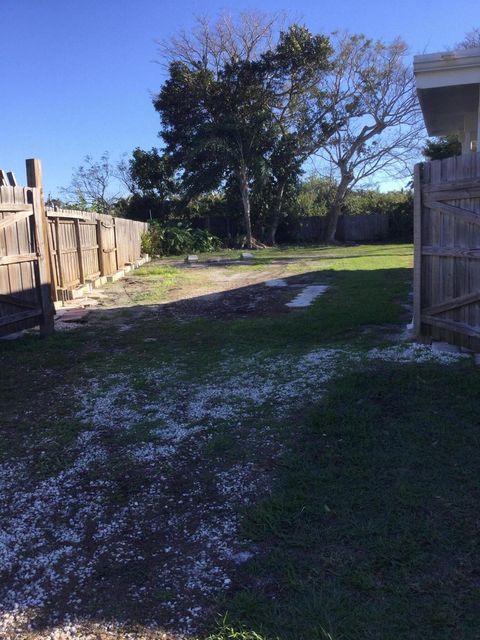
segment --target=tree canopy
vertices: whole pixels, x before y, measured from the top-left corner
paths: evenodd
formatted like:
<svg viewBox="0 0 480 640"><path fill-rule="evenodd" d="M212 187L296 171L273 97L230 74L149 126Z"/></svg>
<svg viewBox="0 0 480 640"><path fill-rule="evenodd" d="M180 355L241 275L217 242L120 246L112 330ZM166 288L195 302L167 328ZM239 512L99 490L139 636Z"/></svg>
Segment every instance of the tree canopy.
<svg viewBox="0 0 480 640"><path fill-rule="evenodd" d="M406 45L399 40L386 43L347 33L313 34L304 25L284 23L280 17L246 12L236 20L223 13L215 23L200 17L191 33L183 32L160 44L161 61L167 71L167 77L154 101L160 120L163 148L146 151L137 148L130 163L130 175L135 193L164 202L174 197L187 205L212 193L223 194L232 205L241 209L247 245L254 246L256 233L273 245L279 223L297 194L305 163L314 158L321 159L324 175L330 176L337 191L329 213L327 240L334 240L337 222L348 192L379 174L397 176L409 170L414 155L419 153L418 141L422 130L412 71L405 63Z"/></svg>

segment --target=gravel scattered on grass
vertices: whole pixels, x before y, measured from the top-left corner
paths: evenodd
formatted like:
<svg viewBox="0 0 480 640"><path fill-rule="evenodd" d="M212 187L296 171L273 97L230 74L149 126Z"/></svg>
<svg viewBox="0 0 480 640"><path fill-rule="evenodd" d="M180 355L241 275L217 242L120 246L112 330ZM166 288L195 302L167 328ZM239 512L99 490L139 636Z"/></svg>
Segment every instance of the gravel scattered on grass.
<svg viewBox="0 0 480 640"><path fill-rule="evenodd" d="M231 374L232 362L228 358L222 367L196 382L185 380L186 371L161 368L144 372L146 387L139 389L133 377L126 374L102 380L91 380L75 392L81 408L76 416L86 427L67 449L65 459L72 460L68 467L35 482L29 473L37 454L0 465L0 520L4 524L0 532L0 633L9 638L19 637L48 611L53 628L49 637L68 638L71 621L81 614L84 601L100 566L116 567L147 566L152 562L162 570L156 583L144 584L133 581L128 594L129 602L141 602L165 584L172 595L159 605L167 625L180 637L193 632L215 594L229 589L235 578L235 567L255 555L255 547L238 536L238 505L247 506L268 490L273 476L250 461L205 458L201 451L218 427L242 436L242 447L260 445L272 456L282 450L273 430L260 430L250 425L280 420L311 397L320 398L324 385L347 366L368 367L375 360L403 363L435 362L447 365L466 355L436 352L426 345L402 344L372 350L364 354L343 349L318 349L299 356L256 357L233 362L238 373ZM137 492L118 502L110 498L118 488L111 476L112 452L104 437L114 435L114 452L124 461L125 473L139 474L143 482ZM177 494L166 494L167 484L178 469L184 484ZM162 539L162 546L152 550L149 540ZM205 486L205 473L213 479L213 486ZM124 435L132 435L134 442L121 443ZM136 429L143 430L135 442ZM144 545L151 556L145 557Z"/></svg>

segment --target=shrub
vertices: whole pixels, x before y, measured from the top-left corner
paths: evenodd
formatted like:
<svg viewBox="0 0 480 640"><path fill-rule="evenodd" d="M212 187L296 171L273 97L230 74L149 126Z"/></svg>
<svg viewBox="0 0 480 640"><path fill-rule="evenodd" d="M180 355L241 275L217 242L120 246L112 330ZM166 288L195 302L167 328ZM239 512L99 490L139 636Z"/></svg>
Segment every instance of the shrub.
<svg viewBox="0 0 480 640"><path fill-rule="evenodd" d="M221 240L217 237L205 230L189 228L180 223L176 225L167 226L163 226L157 222L152 222L149 227L149 231L142 236L142 252L154 255L178 255L193 252L208 252L218 250L222 245Z"/></svg>

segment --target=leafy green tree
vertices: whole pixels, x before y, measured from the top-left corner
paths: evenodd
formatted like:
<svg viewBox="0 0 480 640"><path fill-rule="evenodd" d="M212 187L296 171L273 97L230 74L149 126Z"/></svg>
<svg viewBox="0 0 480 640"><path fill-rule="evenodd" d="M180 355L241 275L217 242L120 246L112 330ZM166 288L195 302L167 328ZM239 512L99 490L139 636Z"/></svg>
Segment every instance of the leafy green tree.
<svg viewBox="0 0 480 640"><path fill-rule="evenodd" d="M285 198L298 183L304 161L324 145L335 129L330 117L330 108L324 90L324 83L327 71L331 68L330 57L332 50L328 37L321 35L314 35L304 26L292 25L288 30L281 32L277 46L263 53L259 64L264 80L269 88L270 107L275 125L275 133L269 159L272 183L271 221L268 236L268 243L274 244Z"/></svg>
<svg viewBox="0 0 480 640"><path fill-rule="evenodd" d="M220 57L216 48L212 64L207 50L196 65L189 49L181 48L183 62L171 62L169 77L154 104L162 119L162 136L174 164L183 169L182 182L191 195L217 188L235 177L242 203L248 245L252 246L251 192L262 193L268 204L268 239L273 244L286 197L295 188L305 159L322 145L333 130L326 120L327 111L325 97L319 87L329 65L328 57L331 51L327 37L314 36L304 27L294 25L280 34L277 46L264 50L259 56L252 56L253 47L244 47L244 59L239 59L238 48L226 47Z"/></svg>
<svg viewBox="0 0 480 640"><path fill-rule="evenodd" d="M182 182L187 193L192 197L218 188L230 176L234 176L242 201L247 244L250 248L253 242L251 222L250 190L253 177L251 168L267 152L269 138L268 131L271 126L271 116L267 108L266 90L262 83L256 67L249 62L227 64L216 78L212 72L201 67L197 70L191 70L183 63L171 63L170 74L154 104L161 117L162 125L162 135L173 165L182 169Z"/></svg>
<svg viewBox="0 0 480 640"><path fill-rule="evenodd" d="M327 215L333 203L337 186L334 180L330 178L311 175L304 180L300 186L293 210L298 217L323 216Z"/></svg>
<svg viewBox="0 0 480 640"><path fill-rule="evenodd" d="M430 160L444 159L452 156L461 155L462 151L461 143L457 135L450 135L448 136L438 137L434 139L430 139L426 141L426 145L422 151L423 155Z"/></svg>
<svg viewBox="0 0 480 640"><path fill-rule="evenodd" d="M133 152L132 157L129 162L129 171L132 185L131 190L146 195L155 195L162 201L178 191L178 187L173 167L168 156L157 148L153 148L149 151L145 151L137 147Z"/></svg>

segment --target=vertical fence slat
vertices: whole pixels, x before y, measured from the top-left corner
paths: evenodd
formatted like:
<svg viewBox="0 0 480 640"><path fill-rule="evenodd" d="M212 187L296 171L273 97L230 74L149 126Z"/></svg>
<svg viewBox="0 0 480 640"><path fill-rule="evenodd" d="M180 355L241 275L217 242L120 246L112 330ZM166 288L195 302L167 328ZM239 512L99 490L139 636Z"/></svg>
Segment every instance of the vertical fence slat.
<svg viewBox="0 0 480 640"><path fill-rule="evenodd" d="M421 272L422 266L421 262L422 254L422 241L421 237L422 221L421 190L421 169L422 165L420 163L415 165L414 172L414 265L414 305L413 330L416 337L420 337L421 327Z"/></svg>
<svg viewBox="0 0 480 640"><path fill-rule="evenodd" d="M76 245L78 260L79 278L80 284L85 284L85 277L83 259L82 246L80 230L80 223L79 219L74 219L74 225L75 233Z"/></svg>

